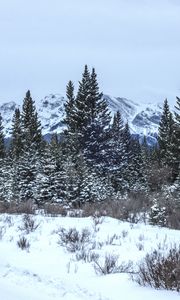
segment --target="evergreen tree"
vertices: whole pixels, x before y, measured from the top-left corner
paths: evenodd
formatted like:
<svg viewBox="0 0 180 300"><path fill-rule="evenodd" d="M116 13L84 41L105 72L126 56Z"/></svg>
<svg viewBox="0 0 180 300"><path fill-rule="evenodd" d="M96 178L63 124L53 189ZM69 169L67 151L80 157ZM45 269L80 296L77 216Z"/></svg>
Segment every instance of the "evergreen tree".
<svg viewBox="0 0 180 300"><path fill-rule="evenodd" d="M132 139L131 142L131 151L132 155L130 159L128 168L129 170L129 177L130 189L133 190L137 191L142 189L146 189L147 188L147 184L146 180L147 180L146 176L146 172L145 161L143 161L143 159L141 147L138 139Z"/></svg>
<svg viewBox="0 0 180 300"><path fill-rule="evenodd" d="M108 160L109 164L107 164L108 172L108 177L111 178L111 181L115 191L122 191L124 187L124 180L123 176L124 166L127 165L127 159L125 151L125 145L123 137L124 130L124 126L123 121L121 115L119 111L116 111L118 112L114 114L113 122L110 130L110 134L109 153L107 161Z"/></svg>
<svg viewBox="0 0 180 300"><path fill-rule="evenodd" d="M112 137L113 135L114 139L118 139L117 140L121 138L122 136L122 135L124 128L124 123L122 119L120 111L118 110L114 115L113 119L112 128Z"/></svg>
<svg viewBox="0 0 180 300"><path fill-rule="evenodd" d="M5 150L4 137L3 128L2 121L2 117L0 113L0 160L2 160L5 156Z"/></svg>
<svg viewBox="0 0 180 300"><path fill-rule="evenodd" d="M175 120L173 128L173 130L171 142L171 156L169 157L172 157L173 175L174 175L173 178L176 179L177 175L178 177L180 166L180 98L176 97L177 100L175 108L176 109L175 114Z"/></svg>
<svg viewBox="0 0 180 300"><path fill-rule="evenodd" d="M82 77L82 79L79 83L79 87L77 95L74 101L72 90L72 85L68 84L68 100L66 106L66 113L65 122L69 125L65 133L65 139L66 147L72 149L75 153L75 155L81 152L85 155L88 161L92 161L96 164L100 164L105 149L107 138L106 129L110 122L110 114L106 102L102 97L102 93L99 93L99 89L97 81L97 76L93 68L91 75L87 66L86 64Z"/></svg>
<svg viewBox="0 0 180 300"><path fill-rule="evenodd" d="M141 145L141 149L142 159L145 166L145 169L148 171L151 165L151 152L152 150L150 146L148 145L147 141L147 137L145 136L144 135L143 140Z"/></svg>
<svg viewBox="0 0 180 300"><path fill-rule="evenodd" d="M44 144L42 138L40 121L38 119L37 110L36 112L35 104L31 96L30 91L28 91L25 98L23 102L21 119L22 133L22 143L23 149L22 154L19 159L19 164L18 168L19 172L19 195L20 201L36 201L36 179L38 172L38 161L43 149Z"/></svg>
<svg viewBox="0 0 180 300"><path fill-rule="evenodd" d="M77 95L75 102L75 116L74 114L75 127L79 135L80 141L81 139L83 143L83 134L85 129L88 124L88 120L89 110L87 104L88 106L88 99L90 96L90 74L87 65L85 65L85 68L82 76L82 80L83 81L79 82L79 87ZM82 140L81 138L82 136Z"/></svg>
<svg viewBox="0 0 180 300"><path fill-rule="evenodd" d="M163 111L159 125L159 132L158 139L159 149L160 159L162 163L162 164L167 165L165 164L169 165L170 164L172 160L171 153L172 141L172 137L174 122L172 115L172 113L170 112L168 103L167 98L164 102Z"/></svg>
<svg viewBox="0 0 180 300"><path fill-rule="evenodd" d="M99 88L97 80L97 76L94 68L93 67L90 79L90 91L87 103L88 113L87 115L88 121L87 125L85 129L85 150L84 152L89 164L94 165L99 168L98 169L103 167L103 163L107 162L107 156L109 144L109 128L111 119L110 114L106 100L102 97L102 93L99 92Z"/></svg>
<svg viewBox="0 0 180 300"><path fill-rule="evenodd" d="M154 199L153 202L153 204L150 209L149 218L149 223L153 225L157 225L162 226L162 227L167 225L167 214L166 207L164 206L160 206L157 199Z"/></svg>
<svg viewBox="0 0 180 300"><path fill-rule="evenodd" d="M43 143L42 142L41 124L39 120L38 119L37 111L36 110L34 101L33 101L29 90L28 90L24 99L22 109L22 127L23 145L24 149L28 149L34 147L32 148L36 151L40 151L42 148Z"/></svg>
<svg viewBox="0 0 180 300"><path fill-rule="evenodd" d="M4 137L2 121L2 117L0 113L0 201L5 201L6 199L6 192L5 188L6 186L6 179L5 174L6 170L5 157L5 152Z"/></svg>
<svg viewBox="0 0 180 300"><path fill-rule="evenodd" d="M21 119L20 112L19 108L16 108L14 113L12 121L12 134L11 147L11 151L12 155L15 160L19 158L22 153L23 149L22 136L22 132Z"/></svg>
<svg viewBox="0 0 180 300"><path fill-rule="evenodd" d="M74 118L75 111L74 110L74 104L75 100L74 91L74 86L72 81L69 81L66 88L66 93L67 101L64 106L65 106L65 116L64 123L66 124L68 131L73 132L75 132L76 128L76 126Z"/></svg>
<svg viewBox="0 0 180 300"><path fill-rule="evenodd" d="M43 152L37 165L38 170L36 178L36 191L35 202L39 205L37 206L41 206L45 204L53 202L57 197L55 187L55 178L56 162L51 152L50 147L49 145L46 145Z"/></svg>
<svg viewBox="0 0 180 300"><path fill-rule="evenodd" d="M19 183L19 198L21 202L25 202L30 201L35 202L36 189L36 185L37 167L37 156L33 148L28 148L30 149L25 150L21 156L18 162Z"/></svg>

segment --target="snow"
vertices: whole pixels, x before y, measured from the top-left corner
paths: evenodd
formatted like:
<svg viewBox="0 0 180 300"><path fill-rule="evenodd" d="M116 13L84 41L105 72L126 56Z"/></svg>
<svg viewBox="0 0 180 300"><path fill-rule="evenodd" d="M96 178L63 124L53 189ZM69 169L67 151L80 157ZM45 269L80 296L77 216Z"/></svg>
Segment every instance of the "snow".
<svg viewBox="0 0 180 300"><path fill-rule="evenodd" d="M113 97L108 95L104 95L109 107L112 117L119 109L125 124L128 120L131 132L141 135L151 135L158 132L158 123L152 118L159 119L162 111L162 104L148 103L136 103L132 100L118 97ZM39 101L38 98L35 102L39 118L41 122L43 135L51 134L56 132L58 134L62 132L65 126L62 121L63 121L65 113L64 108L64 104L67 99L60 94L50 94ZM4 131L6 138L11 136L12 119L14 112L15 108L20 107L14 102L4 103L4 104L0 106L0 112L3 118L3 123Z"/></svg>
<svg viewBox="0 0 180 300"><path fill-rule="evenodd" d="M95 225L93 218L55 217L50 217L38 215L34 216L35 222L39 225L36 230L27 234L23 228L23 215L0 215L0 230L1 234L0 249L0 281L1 299L8 300L41 300L63 299L68 300L116 300L121 298L128 300L154 300L179 299L179 294L176 292L160 290L155 290L149 287L140 287L137 283L132 281L129 274L125 273L121 273L104 275L98 275L94 269L94 263L76 259L76 253L72 253L67 251L66 247L60 246L58 242L59 238L58 231L59 228L76 228L80 233L82 229L87 228L91 234L90 237L90 242L97 242L92 251L100 255L100 262L106 254L114 254L119 256L118 263L132 261L135 269L140 260L148 253L155 249L160 249L165 252L170 246L178 243L180 238L180 231L173 230L141 224L132 224L120 221L107 217L101 220L103 223ZM29 251L22 250L17 246L17 242L22 236L26 237L30 244ZM85 246L86 251L90 246L90 243Z"/></svg>

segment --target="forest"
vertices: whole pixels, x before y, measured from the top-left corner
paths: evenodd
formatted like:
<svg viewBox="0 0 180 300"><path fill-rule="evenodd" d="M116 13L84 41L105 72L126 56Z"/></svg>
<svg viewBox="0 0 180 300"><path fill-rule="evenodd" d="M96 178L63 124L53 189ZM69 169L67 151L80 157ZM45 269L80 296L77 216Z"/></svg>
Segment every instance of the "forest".
<svg viewBox="0 0 180 300"><path fill-rule="evenodd" d="M148 217L150 223L180 229L180 98L176 98L174 110L171 111L167 99L165 99L158 131L157 143L150 147L147 143L146 138L140 143L138 138L131 134L128 123L123 122L120 111L115 112L112 120L107 104L99 90L97 75L94 68L90 71L86 64L75 96L73 81L69 81L67 85L64 123L65 128L61 135L53 134L49 143L45 141L42 135L41 126L36 109L35 103L28 89L23 102L22 109L15 110L12 122L12 135L10 145L6 147L2 124L3 114L0 119L0 212L22 212L34 208L57 213L62 210L65 214L69 209L82 210L88 215L93 210L99 210L103 214L113 215L118 213L118 218L123 220L134 221Z"/></svg>

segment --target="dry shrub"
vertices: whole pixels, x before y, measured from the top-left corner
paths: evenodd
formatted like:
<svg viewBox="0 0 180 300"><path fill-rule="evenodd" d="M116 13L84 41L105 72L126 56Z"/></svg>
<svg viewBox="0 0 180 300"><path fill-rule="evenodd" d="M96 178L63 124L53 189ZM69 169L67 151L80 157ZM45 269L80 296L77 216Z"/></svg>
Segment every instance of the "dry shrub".
<svg viewBox="0 0 180 300"><path fill-rule="evenodd" d="M19 227L19 229L25 231L26 234L30 234L29 233L34 231L39 227L39 223L36 223L36 222L32 216L27 214L23 216L23 226L21 227Z"/></svg>
<svg viewBox="0 0 180 300"><path fill-rule="evenodd" d="M24 236L20 238L18 242L17 240L17 243L18 247L22 250L27 250L28 251L30 247L30 244Z"/></svg>
<svg viewBox="0 0 180 300"><path fill-rule="evenodd" d="M87 246L90 241L91 234L88 229L84 228L80 233L76 228L71 228L68 230L67 230L64 228L60 228L59 232L58 230L59 238L58 244L62 246L65 246L68 251L71 252L81 251Z"/></svg>
<svg viewBox="0 0 180 300"><path fill-rule="evenodd" d="M142 262L140 263L138 272L133 278L139 285L148 286L148 285L154 288L158 289L163 288L161 289L175 290L179 291L180 285L180 248L175 246L170 249L166 255L163 254L159 251L155 251L151 254L147 254Z"/></svg>
<svg viewBox="0 0 180 300"><path fill-rule="evenodd" d="M85 217L97 215L102 216L107 216L121 220L127 221L135 223L143 219L143 222L145 217L144 217L149 205L148 203L149 201L145 193L138 192L129 194L126 198L120 198L120 197L115 200L110 201L106 201L99 203L89 203L85 204L82 208L82 216Z"/></svg>
<svg viewBox="0 0 180 300"><path fill-rule="evenodd" d="M8 204L2 201L0 201L0 213L6 213L7 212Z"/></svg>
<svg viewBox="0 0 180 300"><path fill-rule="evenodd" d="M35 214L35 206L32 201L28 201L24 203L8 202L0 202L0 213L17 214L24 214L22 213L29 214Z"/></svg>
<svg viewBox="0 0 180 300"><path fill-rule="evenodd" d="M121 207L119 201L103 201L105 202L97 203L89 203L85 204L82 208L82 216L85 217L94 216L98 215L99 217L102 216L109 216L114 218L121 219L122 213Z"/></svg>
<svg viewBox="0 0 180 300"><path fill-rule="evenodd" d="M82 250L77 252L76 255L76 260L78 261L82 260L87 263L90 263L95 261L99 259L99 254L94 252L90 249L86 250L87 249L82 249Z"/></svg>
<svg viewBox="0 0 180 300"><path fill-rule="evenodd" d="M52 204L47 204L44 206L44 210L45 214L53 216L59 216L57 215L66 216L67 214L67 209L61 204L56 204L50 203Z"/></svg>
<svg viewBox="0 0 180 300"><path fill-rule="evenodd" d="M95 259L94 262L94 268L96 273L100 275L104 275L114 273L131 273L132 271L132 267L133 265L131 261L130 261L127 263L124 262L119 265L118 264L118 255L110 254L106 254L106 255L103 262L98 261L100 260Z"/></svg>

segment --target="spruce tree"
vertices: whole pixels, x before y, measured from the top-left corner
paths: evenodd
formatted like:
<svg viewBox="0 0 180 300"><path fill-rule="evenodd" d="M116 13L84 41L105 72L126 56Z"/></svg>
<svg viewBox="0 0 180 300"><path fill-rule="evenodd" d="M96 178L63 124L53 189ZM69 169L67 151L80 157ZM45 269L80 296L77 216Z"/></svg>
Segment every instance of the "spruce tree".
<svg viewBox="0 0 180 300"><path fill-rule="evenodd" d="M36 178L36 191L35 202L39 205L37 206L42 206L49 203L54 202L57 197L55 187L55 179L56 161L54 157L51 152L50 146L48 145L47 144L38 162L38 170Z"/></svg>
<svg viewBox="0 0 180 300"><path fill-rule="evenodd" d="M171 155L172 137L174 122L172 115L171 111L170 113L169 105L167 99L164 102L163 111L159 125L159 132L158 137L159 151L161 163L165 165L169 165L170 164L172 159Z"/></svg>
<svg viewBox="0 0 180 300"><path fill-rule="evenodd" d="M5 191L6 183L6 179L5 174L6 170L5 157L5 150L4 137L2 121L2 117L0 113L0 201L5 201L6 197L6 189Z"/></svg>
<svg viewBox="0 0 180 300"><path fill-rule="evenodd" d="M29 147L33 147L35 151L42 149L42 141L41 124L39 120L38 119L37 110L36 112L35 102L33 101L29 90L28 90L24 99L22 109L22 125L23 145L24 149L29 149Z"/></svg>
<svg viewBox="0 0 180 300"><path fill-rule="evenodd" d="M143 190L147 188L147 184L146 171L145 160L144 162L143 157L141 147L138 139L137 138L131 140L131 156L129 162L128 171L129 169L129 179L130 189L136 191Z"/></svg>
<svg viewBox="0 0 180 300"><path fill-rule="evenodd" d="M106 101L102 97L102 93L100 93L97 81L97 76L94 69L92 69L92 73L89 72L87 65L85 67L82 77L82 79L79 83L79 87L77 95L74 101L72 90L72 85L68 84L68 91L67 95L69 98L66 105L66 111L65 122L67 122L67 130L64 131L67 148L69 144L69 146L75 153L75 155L81 152L85 155L88 161L94 161L95 164L100 164L100 161L102 161L102 154L105 149L107 140L107 134L106 130L110 122L110 113L109 113Z"/></svg>
<svg viewBox="0 0 180 300"><path fill-rule="evenodd" d="M116 139L118 139L122 137L122 133L124 128L124 123L122 119L120 111L118 110L114 115L113 119L112 128L112 136Z"/></svg>
<svg viewBox="0 0 180 300"><path fill-rule="evenodd" d="M36 193L36 177L38 173L38 164L39 158L42 153L43 148L44 144L42 138L40 121L39 121L34 101L33 101L29 90L24 99L22 109L22 115L21 119L22 129L22 136L23 152L19 160L20 184L20 201L36 201L35 197Z"/></svg>
<svg viewBox="0 0 180 300"><path fill-rule="evenodd" d="M88 104L88 99L90 96L90 74L87 65L85 65L84 71L82 75L82 80L83 81L79 82L79 87L75 102L75 116L74 114L75 127L82 143L83 141L84 143L83 138L84 132L86 127L88 123L89 107L87 106Z"/></svg>
<svg viewBox="0 0 180 300"><path fill-rule="evenodd" d="M2 117L0 113L0 159L2 160L5 156L5 148L4 137L3 128L2 121Z"/></svg>
<svg viewBox="0 0 180 300"><path fill-rule="evenodd" d="M175 107L176 111L174 112L175 116L175 120L173 128L172 140L171 143L172 143L171 148L172 155L171 156L173 161L172 166L173 164L173 176L175 180L177 176L178 176L180 168L180 98L177 97L176 99L177 101Z"/></svg>
<svg viewBox="0 0 180 300"><path fill-rule="evenodd" d="M123 121L121 115L119 111L116 111L118 112L114 114L113 121L110 131L110 140L109 147L108 152L109 150L108 160L109 164L107 165L108 167L108 176L111 180L113 186L116 192L121 190L122 191L124 187L124 182L123 173L124 167L127 163L127 159L125 151L125 145L123 137L124 127Z"/></svg>
<svg viewBox="0 0 180 300"><path fill-rule="evenodd" d="M72 81L69 81L66 88L66 93L67 101L64 106L65 106L65 117L63 121L66 124L68 131L73 132L75 132L76 127L74 117L74 112L75 114L74 107L75 98L74 93L74 85Z"/></svg>
<svg viewBox="0 0 180 300"><path fill-rule="evenodd" d="M98 169L103 168L103 164L107 161L107 157L106 159L108 149L109 137L109 128L111 119L109 109L108 111L108 106L105 99L103 98L102 93L99 92L99 88L97 80L97 76L94 68L93 67L90 79L90 91L87 103L87 107L88 111L87 116L88 121L85 130L85 151L84 149L85 156L91 165L95 165Z"/></svg>
<svg viewBox="0 0 180 300"><path fill-rule="evenodd" d="M17 160L20 156L21 155L23 150L22 135L21 117L19 108L17 108L14 113L12 121L12 133L11 148L11 152L13 159Z"/></svg>
<svg viewBox="0 0 180 300"><path fill-rule="evenodd" d="M25 202L30 201L35 202L36 188L36 177L38 172L37 165L37 156L33 148L29 148L28 150L24 151L20 158L18 162L19 182L19 198L21 202Z"/></svg>

